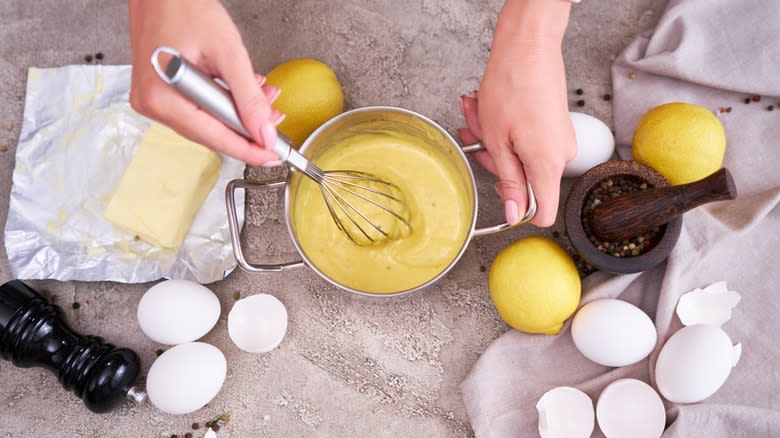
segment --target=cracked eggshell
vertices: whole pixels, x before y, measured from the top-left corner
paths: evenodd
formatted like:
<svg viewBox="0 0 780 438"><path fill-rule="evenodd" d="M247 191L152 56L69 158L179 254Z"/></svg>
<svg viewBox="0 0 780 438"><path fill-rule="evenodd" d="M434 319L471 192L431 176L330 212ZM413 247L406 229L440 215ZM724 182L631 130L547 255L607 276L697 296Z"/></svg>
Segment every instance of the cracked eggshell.
<svg viewBox="0 0 780 438"><path fill-rule="evenodd" d="M165 345L175 345L195 341L209 332L217 323L221 310L219 300L211 290L195 282L183 280L168 280L159 283L148 289L139 302L137 310L137 317L139 325L144 334L154 341Z"/></svg>
<svg viewBox="0 0 780 438"><path fill-rule="evenodd" d="M585 304L574 316L571 327L572 338L576 346L581 353L593 362L606 366L617 367L633 364L647 357L656 345L657 333L654 324L647 314L637 307L625 301L614 299L601 299Z"/></svg>
<svg viewBox="0 0 780 438"><path fill-rule="evenodd" d="M543 394L536 405L539 421L539 432L542 438L586 438L590 437L595 425L593 402L584 392L572 387L556 387Z"/></svg>
<svg viewBox="0 0 780 438"><path fill-rule="evenodd" d="M284 304L272 295L266 294L257 294L238 300L234 305L228 316L228 333L230 338L240 349L252 353L263 353L271 351L281 343L287 331L288 315Z"/></svg>
<svg viewBox="0 0 780 438"><path fill-rule="evenodd" d="M676 307L676 312L683 325L688 326L698 324L707 324L719 326L730 320L732 313L732 309L738 304L741 299L740 294L734 291L728 291L725 281L721 281L713 284L703 289L696 289L681 296Z"/></svg>
<svg viewBox="0 0 780 438"><path fill-rule="evenodd" d="M659 353L655 369L655 380L659 391L667 400L677 403L697 403L713 395L726 381L733 367L738 362L741 351L741 344L733 345L727 334L717 326L709 325L692 325L681 329L671 336Z"/></svg>
<svg viewBox="0 0 780 438"><path fill-rule="evenodd" d="M225 380L227 368L226 360L222 352L217 348L209 344L197 342L178 345L171 348L158 357L149 369L146 380L146 388L149 399L158 409L165 413L178 415L191 413L201 408L207 404L218 394Z"/></svg>
<svg viewBox="0 0 780 438"><path fill-rule="evenodd" d="M563 177L577 177L581 175L591 168L607 161L612 157L615 147L614 137L609 127L600 120L596 118L586 114L575 112L570 112L571 121L575 132L577 143L577 151L574 159L565 166Z"/></svg>
<svg viewBox="0 0 780 438"><path fill-rule="evenodd" d="M596 413L599 426L607 438L657 438L661 436L665 428L666 418L665 409L662 401L658 394L646 383L636 379L627 378L618 380L610 384L602 391L597 402Z"/></svg>

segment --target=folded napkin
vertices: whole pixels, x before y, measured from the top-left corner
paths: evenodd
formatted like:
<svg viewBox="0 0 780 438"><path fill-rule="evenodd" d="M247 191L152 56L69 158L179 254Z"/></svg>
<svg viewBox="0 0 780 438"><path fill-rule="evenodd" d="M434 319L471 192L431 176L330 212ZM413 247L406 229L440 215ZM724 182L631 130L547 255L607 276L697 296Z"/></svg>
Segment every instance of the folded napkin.
<svg viewBox="0 0 780 438"><path fill-rule="evenodd" d="M654 368L659 349L682 325L674 312L680 294L722 280L743 296L730 321L722 326L734 343L742 343L743 355L722 388L710 398L698 404L680 405L664 401L667 411L666 437L780 437L780 264L776 252L780 246L780 42L780 10L776 0L671 0L656 29L639 36L624 50L612 67L616 143L628 146L640 115L659 104L678 101L690 102L712 109L724 124L728 145L724 164L733 174L740 194L737 200L703 206L684 214L682 235L666 263L643 273L616 276L598 272L583 280L583 304L601 298L619 298L640 306L655 322L659 340L651 357L629 367L609 368L594 364L579 353L572 342L568 322L558 336L530 335L510 330L491 344L462 383L462 396L477 437L538 436L536 402L544 392L556 386L573 386L585 391L595 402L604 386L622 377L639 378L655 387ZM621 158L630 159L630 146L619 147ZM744 104L745 98L759 96L760 100ZM603 436L597 428L595 436Z"/></svg>

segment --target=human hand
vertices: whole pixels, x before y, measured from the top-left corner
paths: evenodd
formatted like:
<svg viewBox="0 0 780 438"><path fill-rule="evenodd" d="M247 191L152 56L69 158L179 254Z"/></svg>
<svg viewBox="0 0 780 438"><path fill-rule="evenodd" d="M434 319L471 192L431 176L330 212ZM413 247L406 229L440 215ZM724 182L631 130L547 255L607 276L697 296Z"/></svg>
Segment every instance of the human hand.
<svg viewBox="0 0 780 438"><path fill-rule="evenodd" d="M505 216L510 224L517 223L527 204L526 179L530 183L537 200L537 213L530 222L538 226L550 226L555 222L560 194L560 180L566 163L575 156L577 144L568 111L564 65L560 49L561 40L568 17L568 2L541 1L529 0L524 2L508 2L501 13L486 71L479 90L473 97L463 96L460 103L468 126L457 131L463 143L470 144L482 140L487 151L474 154L475 159L490 172L498 176L500 181L495 187L505 204ZM552 20L555 25L539 28L546 20ZM552 7L567 8L563 11L548 10ZM537 5L547 10L533 9ZM529 35L517 29L529 30Z"/></svg>
<svg viewBox="0 0 780 438"><path fill-rule="evenodd" d="M270 106L281 90L271 85L263 85L264 78L254 73L250 59L237 28L220 3L215 0L172 0L158 1L128 0L133 65L130 95L130 103L136 111L169 126L180 134L209 148L253 165L278 163L279 157L271 149L276 141L276 127L285 117ZM150 61L153 50L162 45L172 47L205 73L223 80L229 87L243 125L252 136L253 141L247 140L198 107L162 81L152 68Z"/></svg>

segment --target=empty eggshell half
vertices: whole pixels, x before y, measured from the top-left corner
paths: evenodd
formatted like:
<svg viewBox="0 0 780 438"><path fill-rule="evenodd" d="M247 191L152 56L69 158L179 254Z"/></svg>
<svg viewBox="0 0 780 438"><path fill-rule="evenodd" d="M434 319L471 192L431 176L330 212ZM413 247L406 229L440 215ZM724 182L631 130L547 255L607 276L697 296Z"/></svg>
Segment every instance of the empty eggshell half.
<svg viewBox="0 0 780 438"><path fill-rule="evenodd" d="M589 359L599 364L614 367L626 366L637 362L647 357L656 345L657 335L654 324L647 314L637 307L625 301L614 299L599 299L586 304L577 312L572 321L571 330L573 341L580 352Z"/></svg>
<svg viewBox="0 0 780 438"><path fill-rule="evenodd" d="M698 324L707 324L720 326L726 322L731 318L732 310L738 304L741 299L740 294L734 291L729 291L724 280L713 284L703 289L696 289L681 296L676 307L676 312L683 325L688 326Z"/></svg>
<svg viewBox="0 0 780 438"><path fill-rule="evenodd" d="M137 307L137 317L139 325L144 334L156 342L169 345L175 345L195 341L209 332L218 321L221 310L219 300L211 290L195 282L183 280L168 280L159 283L150 288L142 297Z"/></svg>
<svg viewBox="0 0 780 438"><path fill-rule="evenodd" d="M602 391L597 402L596 415L599 426L601 430L607 438L657 438L661 436L665 428L666 418L665 409L662 401L658 394L648 384L636 379L620 379L610 384Z"/></svg>
<svg viewBox="0 0 780 438"><path fill-rule="evenodd" d="M741 354L741 344L732 345L730 338L721 328L713 325L692 325L681 329L671 336L659 353L655 369L655 380L659 391L667 400L677 403L697 403L711 396L725 383L732 369L736 364Z"/></svg>
<svg viewBox="0 0 780 438"><path fill-rule="evenodd" d="M220 350L209 344L198 342L176 345L166 351L156 359L150 368L146 380L146 388L149 399L157 408L166 413L179 415L194 412L207 404L217 395L225 380L227 368L225 358Z"/></svg>
<svg viewBox="0 0 780 438"><path fill-rule="evenodd" d="M286 333L288 321L288 315L284 304L272 295L266 294L257 294L237 301L228 315L228 334L232 341L242 350L253 353L264 353L272 350L280 344Z"/></svg>
<svg viewBox="0 0 780 438"><path fill-rule="evenodd" d="M584 392L572 387L556 387L544 393L536 404L539 420L539 432L542 438L585 438L590 437L595 425L593 402Z"/></svg>

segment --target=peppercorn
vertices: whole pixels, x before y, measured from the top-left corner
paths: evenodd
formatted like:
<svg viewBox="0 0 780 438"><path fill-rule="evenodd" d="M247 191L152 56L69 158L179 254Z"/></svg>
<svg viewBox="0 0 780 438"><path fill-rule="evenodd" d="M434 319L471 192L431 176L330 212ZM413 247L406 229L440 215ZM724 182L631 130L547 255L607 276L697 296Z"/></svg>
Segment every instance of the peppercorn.
<svg viewBox="0 0 780 438"><path fill-rule="evenodd" d="M234 300L238 300L242 297L241 296L240 292L234 292L233 295Z"/></svg>
<svg viewBox="0 0 780 438"><path fill-rule="evenodd" d="M577 88L579 89L576 89L575 93L578 95L582 95L584 92L581 88Z"/></svg>
<svg viewBox="0 0 780 438"><path fill-rule="evenodd" d="M727 113L730 113L732 111L732 107L727 107L726 110Z"/></svg>
<svg viewBox="0 0 780 438"><path fill-rule="evenodd" d="M102 60L104 57L103 53L101 52L99 52L95 54L95 58L98 60Z"/></svg>
<svg viewBox="0 0 780 438"><path fill-rule="evenodd" d="M72 304L72 308L75 310L79 309L81 305L79 304L81 303L75 302Z"/></svg>
<svg viewBox="0 0 780 438"><path fill-rule="evenodd" d="M193 437L192 433L189 433L189 432L185 434L185 438L191 438Z"/></svg>
<svg viewBox="0 0 780 438"><path fill-rule="evenodd" d="M633 72L632 71L629 75L629 77L632 81L633 80L637 78L637 74Z"/></svg>
<svg viewBox="0 0 780 438"><path fill-rule="evenodd" d="M161 349L157 349L156 351L156 355L159 356L163 354L164 352L165 351Z"/></svg>
<svg viewBox="0 0 780 438"><path fill-rule="evenodd" d="M84 59L86 63L91 63L93 59L93 56L90 54L86 55L85 55Z"/></svg>
<svg viewBox="0 0 780 438"><path fill-rule="evenodd" d="M652 232L619 242L602 241L593 233L589 223L588 213L603 202L603 200L616 198L623 195L648 188L648 183L640 178L626 175L619 175L600 182L586 197L581 217L582 226L589 240L597 250L615 257L635 257L653 248L652 239L662 231L657 226Z"/></svg>
<svg viewBox="0 0 780 438"><path fill-rule="evenodd" d="M2 145L0 145L0 153L3 153L8 151L8 148L6 146Z"/></svg>
<svg viewBox="0 0 780 438"><path fill-rule="evenodd" d="M613 98L612 97L610 94L604 94L603 96L603 100L605 101L609 101Z"/></svg>
<svg viewBox="0 0 780 438"><path fill-rule="evenodd" d="M191 427L194 430L198 430L200 427L199 423L193 423Z"/></svg>
<svg viewBox="0 0 780 438"><path fill-rule="evenodd" d="M578 100L576 104L577 104L578 107L583 107L585 105L585 101L581 99L582 100Z"/></svg>
<svg viewBox="0 0 780 438"><path fill-rule="evenodd" d="M746 97L744 100L745 105L746 104L749 104L751 101L751 99Z"/></svg>
<svg viewBox="0 0 780 438"><path fill-rule="evenodd" d="M752 101L755 102L759 102L761 99L761 97L757 95L755 95L752 97Z"/></svg>
<svg viewBox="0 0 780 438"><path fill-rule="evenodd" d="M767 108L768 111L772 111L774 110L774 106L773 105L769 105Z"/></svg>
<svg viewBox="0 0 780 438"><path fill-rule="evenodd" d="M480 272L484 272L488 269L484 266L480 266L479 268Z"/></svg>

